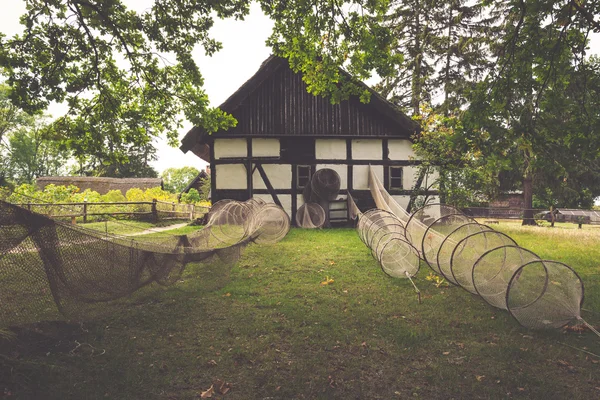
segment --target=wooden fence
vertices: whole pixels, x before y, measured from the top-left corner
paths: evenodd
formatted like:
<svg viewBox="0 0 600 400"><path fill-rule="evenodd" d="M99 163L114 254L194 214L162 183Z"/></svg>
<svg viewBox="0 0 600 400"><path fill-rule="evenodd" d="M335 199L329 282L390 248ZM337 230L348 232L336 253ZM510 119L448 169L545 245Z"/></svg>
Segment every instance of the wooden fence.
<svg viewBox="0 0 600 400"><path fill-rule="evenodd" d="M154 221L172 219L179 219L194 220L203 217L210 209L209 207L190 204L186 204L154 200L150 202L103 202L57 203L21 203L20 206L26 208L31 211L54 218L70 218L74 223L77 218L82 218L85 224L90 217L107 216L129 216L135 218L152 220Z"/></svg>

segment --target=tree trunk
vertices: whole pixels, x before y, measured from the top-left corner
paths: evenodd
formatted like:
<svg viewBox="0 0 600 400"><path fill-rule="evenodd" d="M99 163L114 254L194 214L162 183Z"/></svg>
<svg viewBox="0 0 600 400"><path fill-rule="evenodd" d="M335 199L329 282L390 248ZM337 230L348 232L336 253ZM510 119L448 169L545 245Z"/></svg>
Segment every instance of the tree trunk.
<svg viewBox="0 0 600 400"><path fill-rule="evenodd" d="M533 226L537 225L533 217L534 212L533 209L533 178L531 172L526 172L524 177L523 184L523 197L524 203L523 218L522 225L533 225Z"/></svg>
<svg viewBox="0 0 600 400"><path fill-rule="evenodd" d="M415 1L415 26L414 47L415 57L413 75L411 84L412 96L411 102L412 104L414 116L420 115L420 110L422 90L421 71L421 65L423 58L423 53L421 47L420 5L419 1Z"/></svg>

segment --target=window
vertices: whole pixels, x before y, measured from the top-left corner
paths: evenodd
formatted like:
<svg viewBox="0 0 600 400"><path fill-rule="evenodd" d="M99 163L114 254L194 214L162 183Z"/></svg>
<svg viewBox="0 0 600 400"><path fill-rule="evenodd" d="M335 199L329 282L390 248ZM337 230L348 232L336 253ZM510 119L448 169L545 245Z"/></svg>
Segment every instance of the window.
<svg viewBox="0 0 600 400"><path fill-rule="evenodd" d="M393 166L389 167L389 189L403 189L403 182L402 184L403 176L403 171L402 167L396 167Z"/></svg>
<svg viewBox="0 0 600 400"><path fill-rule="evenodd" d="M297 180L296 185L298 189L302 189L307 185L311 178L311 166L303 165L298 165L297 168Z"/></svg>

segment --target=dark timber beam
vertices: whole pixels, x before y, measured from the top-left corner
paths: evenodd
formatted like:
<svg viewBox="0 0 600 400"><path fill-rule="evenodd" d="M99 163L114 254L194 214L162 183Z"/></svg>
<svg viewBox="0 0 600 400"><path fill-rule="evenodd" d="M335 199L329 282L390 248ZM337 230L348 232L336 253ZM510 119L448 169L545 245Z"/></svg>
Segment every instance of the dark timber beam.
<svg viewBox="0 0 600 400"><path fill-rule="evenodd" d="M270 182L270 181L267 176L265 171L261 164L256 164L256 167L260 174L267 188L268 192L272 197L272 198L275 203L276 204L281 207L282 205L279 199L278 198L277 193ZM258 193L258 189L256 192Z"/></svg>
<svg viewBox="0 0 600 400"><path fill-rule="evenodd" d="M297 164L292 164L292 168L291 189L291 221L292 225L296 226L297 203Z"/></svg>
<svg viewBox="0 0 600 400"><path fill-rule="evenodd" d="M210 163L211 185L211 203L213 204L217 201L218 201L216 186L217 180L216 168L215 157L214 145L211 144L210 149L210 157L211 163Z"/></svg>
<svg viewBox="0 0 600 400"><path fill-rule="evenodd" d="M352 159L353 155L352 154L352 140L350 139L346 139L346 153L347 173L347 189L349 193L351 193L353 189L353 170Z"/></svg>
<svg viewBox="0 0 600 400"><path fill-rule="evenodd" d="M403 166L415 166L423 163L419 160L383 160L379 159L363 160L330 159L320 159L318 160L309 160L305 163L299 163L303 165L330 164L339 165L380 165ZM248 162L247 158L224 158L214 161L215 164L245 164ZM254 163L267 164L281 164L290 165L289 163L279 159L263 159L259 157L250 159L250 161Z"/></svg>
<svg viewBox="0 0 600 400"><path fill-rule="evenodd" d="M247 195L249 199L253 197L253 183L252 174L253 176L252 160L253 156L252 151L252 139L247 137L247 159L246 164L247 178Z"/></svg>

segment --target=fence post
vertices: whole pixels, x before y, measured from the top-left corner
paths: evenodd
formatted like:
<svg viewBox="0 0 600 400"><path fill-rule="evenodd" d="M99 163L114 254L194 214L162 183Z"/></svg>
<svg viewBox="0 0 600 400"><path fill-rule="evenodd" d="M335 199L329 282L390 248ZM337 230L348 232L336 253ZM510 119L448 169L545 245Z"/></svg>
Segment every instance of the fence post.
<svg viewBox="0 0 600 400"><path fill-rule="evenodd" d="M550 206L551 220L551 227L554 227L555 221L555 217L553 207L554 206Z"/></svg>
<svg viewBox="0 0 600 400"><path fill-rule="evenodd" d="M152 217L155 223L156 222L158 221L157 202L157 199L153 199L152 202Z"/></svg>
<svg viewBox="0 0 600 400"><path fill-rule="evenodd" d="M191 210L190 213L190 221L193 221L194 220L195 212L195 205L193 204L191 204L190 209Z"/></svg>
<svg viewBox="0 0 600 400"><path fill-rule="evenodd" d="M83 204L83 223L86 223L87 221L87 199L84 199Z"/></svg>
<svg viewBox="0 0 600 400"><path fill-rule="evenodd" d="M27 207L28 211L31 211L31 203L27 203Z"/></svg>

